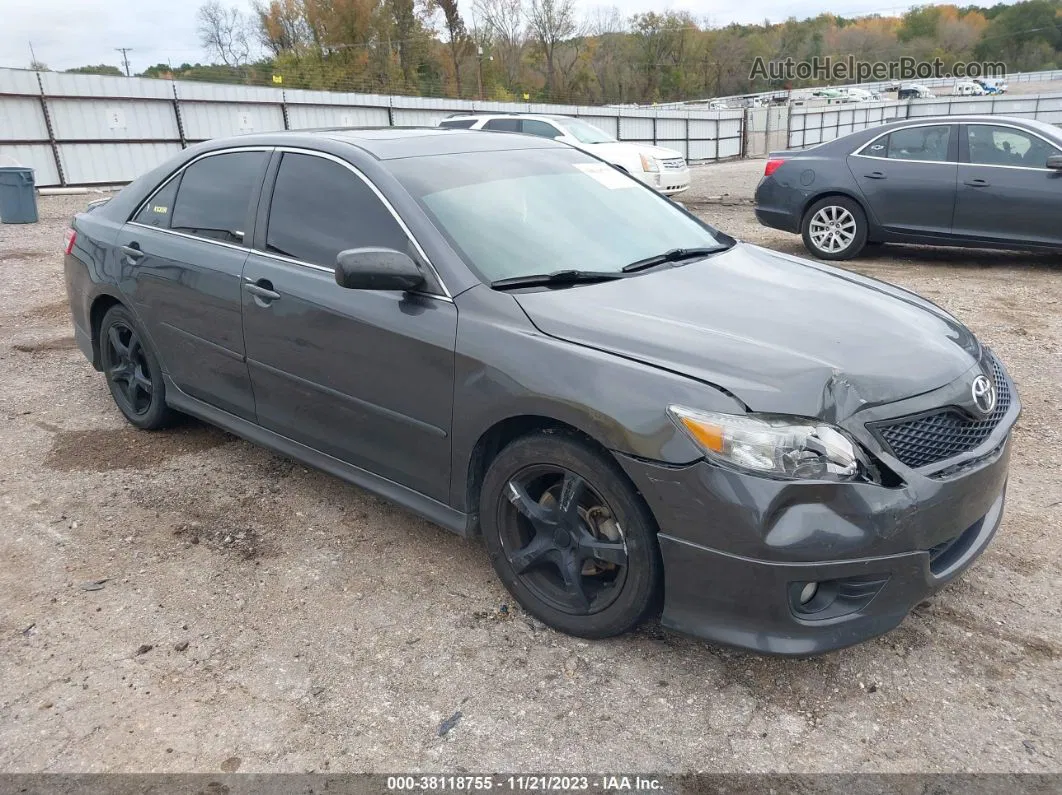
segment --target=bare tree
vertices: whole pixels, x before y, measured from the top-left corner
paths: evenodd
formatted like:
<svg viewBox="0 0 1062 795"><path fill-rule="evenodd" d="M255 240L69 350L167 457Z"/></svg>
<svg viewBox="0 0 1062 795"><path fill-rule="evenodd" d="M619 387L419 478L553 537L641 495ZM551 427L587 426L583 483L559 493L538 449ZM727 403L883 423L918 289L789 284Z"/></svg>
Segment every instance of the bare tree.
<svg viewBox="0 0 1062 795"><path fill-rule="evenodd" d="M251 52L249 30L250 22L238 8L221 6L220 0L210 0L198 9L198 33L201 45L213 56L227 66L238 68L249 60Z"/></svg>
<svg viewBox="0 0 1062 795"><path fill-rule="evenodd" d="M438 6L442 9L444 16L444 22L449 38L449 47L454 68L457 93L460 98L461 92L461 62L468 52L469 46L469 39L465 24L458 7L458 0L437 0Z"/></svg>
<svg viewBox="0 0 1062 795"><path fill-rule="evenodd" d="M627 67L623 54L626 37L626 25L618 7L595 6L588 14L585 26L588 35L592 36L594 40L590 58L590 65L596 78L602 101L607 101L612 98L625 102L625 93L624 89Z"/></svg>
<svg viewBox="0 0 1062 795"><path fill-rule="evenodd" d="M528 13L528 23L530 34L539 48L545 60L547 89L553 93L556 88L556 65L555 60L557 45L580 34L580 27L575 15L575 0L531 0Z"/></svg>
<svg viewBox="0 0 1062 795"><path fill-rule="evenodd" d="M523 53L526 40L524 17L523 0L475 0L474 8L476 15L483 23L489 35L493 39L505 73L507 88L512 89L518 84L521 76Z"/></svg>

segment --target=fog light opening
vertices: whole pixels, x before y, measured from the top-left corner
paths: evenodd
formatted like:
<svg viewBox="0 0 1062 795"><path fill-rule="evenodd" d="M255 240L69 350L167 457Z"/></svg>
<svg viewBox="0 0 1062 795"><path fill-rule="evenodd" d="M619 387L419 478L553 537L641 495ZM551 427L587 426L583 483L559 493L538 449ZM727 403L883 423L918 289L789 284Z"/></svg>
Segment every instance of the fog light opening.
<svg viewBox="0 0 1062 795"><path fill-rule="evenodd" d="M798 597L800 605L806 605L814 599L818 591L819 585L817 582L809 582L804 585Z"/></svg>

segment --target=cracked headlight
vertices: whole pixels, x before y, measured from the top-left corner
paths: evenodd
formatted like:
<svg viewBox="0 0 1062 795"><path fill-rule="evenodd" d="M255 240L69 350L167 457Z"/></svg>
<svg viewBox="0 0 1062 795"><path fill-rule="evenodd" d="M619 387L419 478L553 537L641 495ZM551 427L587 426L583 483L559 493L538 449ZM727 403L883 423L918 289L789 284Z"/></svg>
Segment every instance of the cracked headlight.
<svg viewBox="0 0 1062 795"><path fill-rule="evenodd" d="M734 468L771 477L844 481L864 479L875 480L873 470L856 441L839 428L813 419L783 415L753 414L737 415L704 411L673 405L668 408L668 414L704 452L709 459Z"/></svg>

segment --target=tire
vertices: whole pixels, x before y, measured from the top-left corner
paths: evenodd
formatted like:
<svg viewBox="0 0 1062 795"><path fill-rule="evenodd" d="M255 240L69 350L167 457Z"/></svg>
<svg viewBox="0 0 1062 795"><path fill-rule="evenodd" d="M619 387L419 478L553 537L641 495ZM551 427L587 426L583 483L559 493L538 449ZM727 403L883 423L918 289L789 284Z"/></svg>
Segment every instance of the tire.
<svg viewBox="0 0 1062 795"><path fill-rule="evenodd" d="M503 584L527 612L559 631L586 638L604 638L627 632L659 609L662 598L663 569L653 518L618 465L575 436L561 432L542 432L515 440L498 454L485 475L479 503L481 526L491 562Z"/></svg>
<svg viewBox="0 0 1062 795"><path fill-rule="evenodd" d="M868 226L865 213L859 203L845 196L830 196L815 202L807 209L802 222L802 236L805 247L816 257L826 260L847 260L855 257L866 247Z"/></svg>
<svg viewBox="0 0 1062 795"><path fill-rule="evenodd" d="M100 327L100 354L102 368L113 399L127 421L139 429L154 430L166 427L174 422L178 415L166 405L164 384L160 364L137 320L127 308L117 304L105 314Z"/></svg>

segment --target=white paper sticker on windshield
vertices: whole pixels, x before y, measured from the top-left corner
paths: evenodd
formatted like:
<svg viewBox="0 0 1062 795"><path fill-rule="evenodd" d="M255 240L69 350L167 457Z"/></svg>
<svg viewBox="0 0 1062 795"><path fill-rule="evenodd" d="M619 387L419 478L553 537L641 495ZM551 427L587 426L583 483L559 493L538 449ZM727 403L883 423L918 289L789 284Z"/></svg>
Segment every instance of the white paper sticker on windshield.
<svg viewBox="0 0 1062 795"><path fill-rule="evenodd" d="M610 166L602 163L581 163L574 166L590 176L609 189L621 189L635 187L635 182L629 176Z"/></svg>

